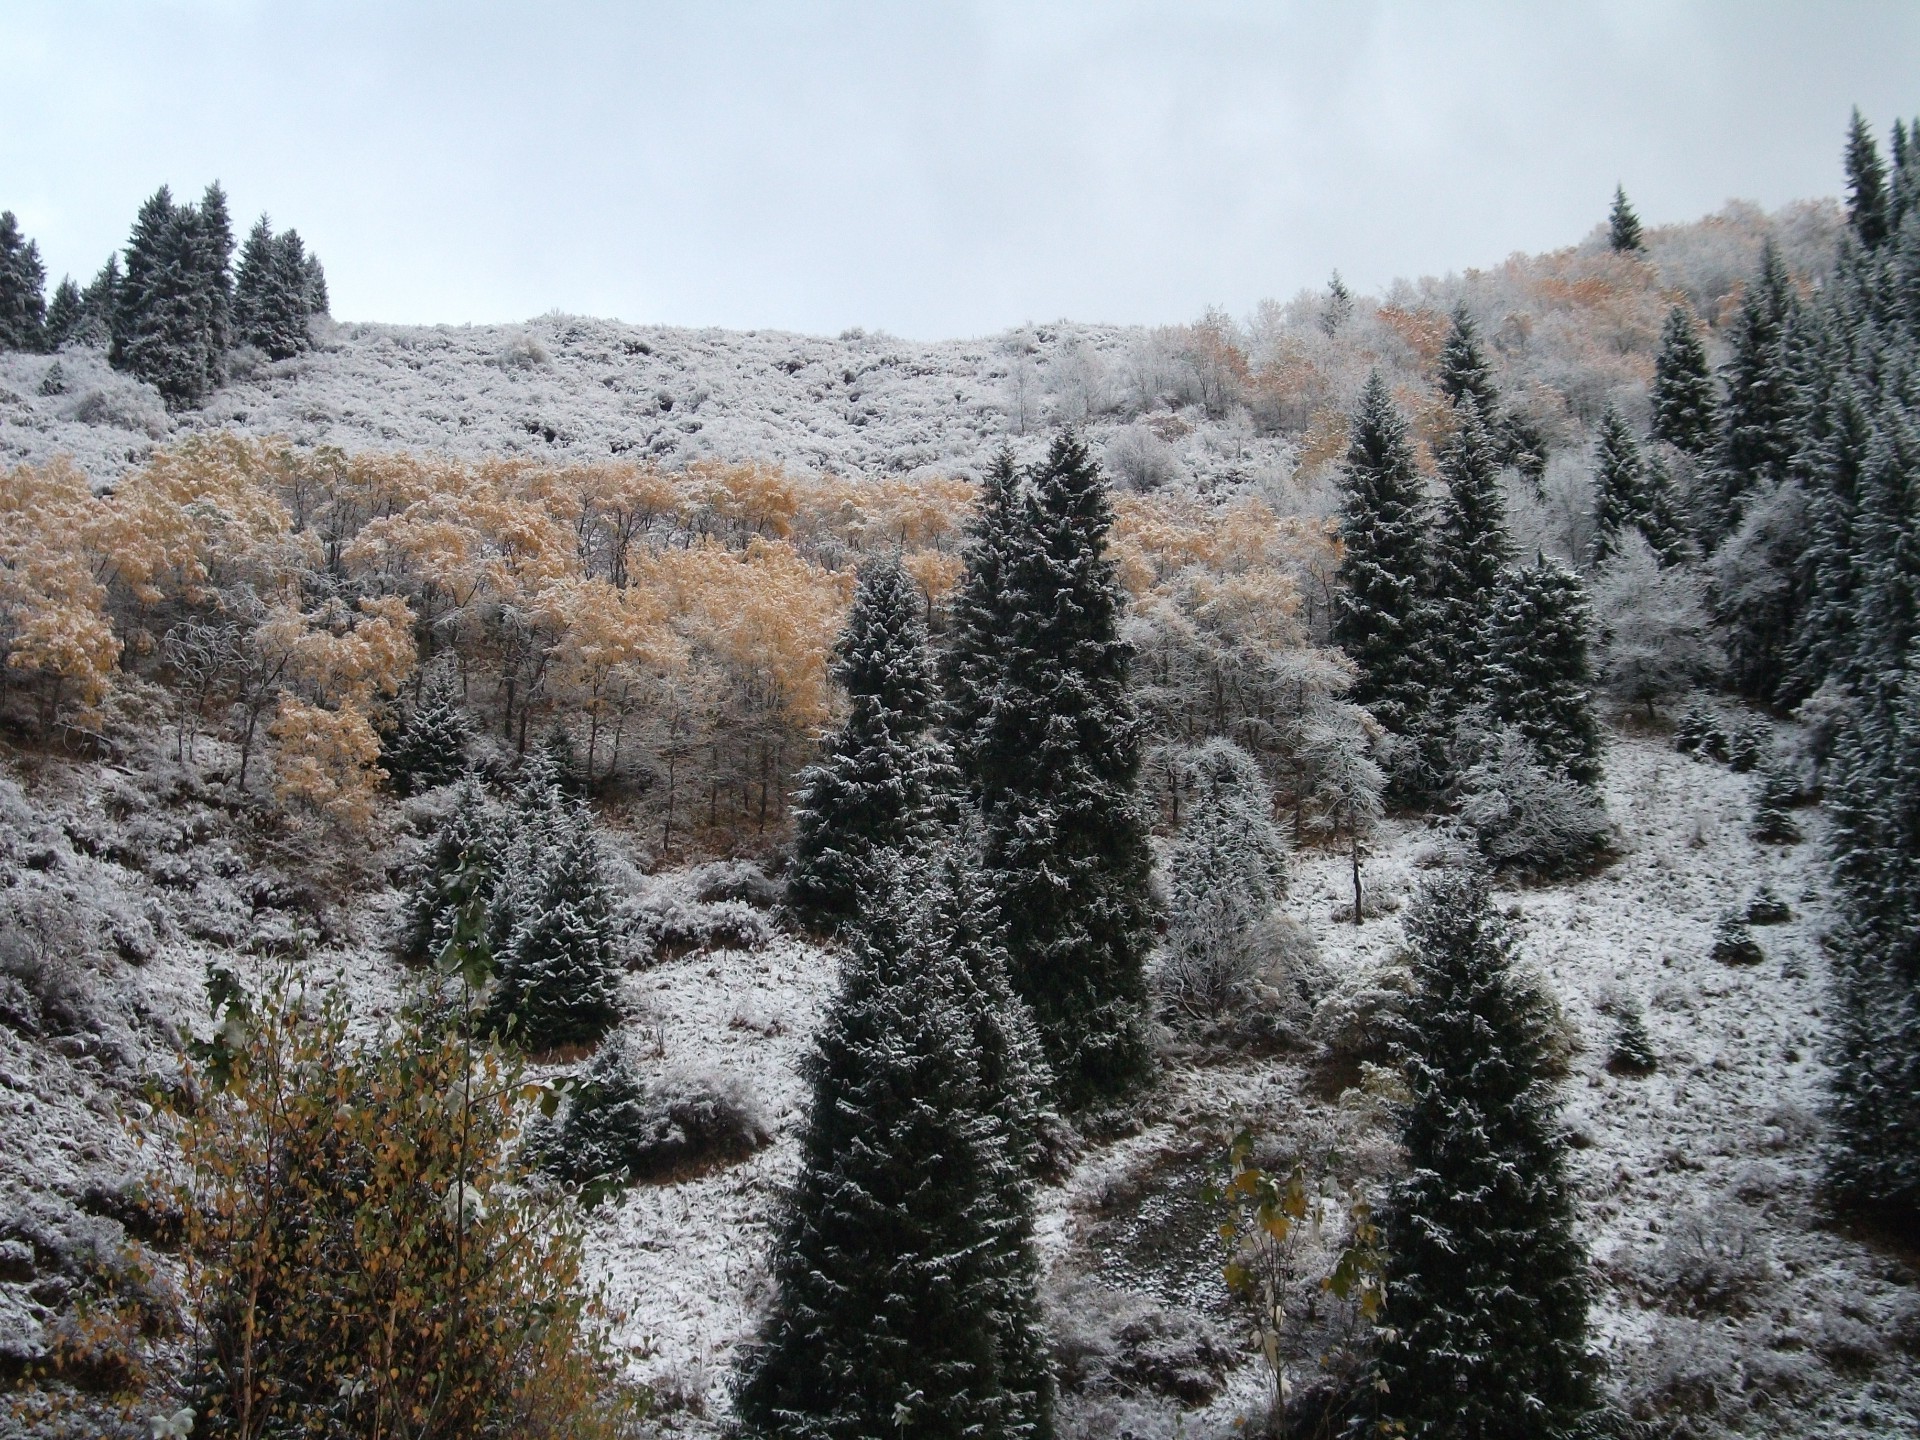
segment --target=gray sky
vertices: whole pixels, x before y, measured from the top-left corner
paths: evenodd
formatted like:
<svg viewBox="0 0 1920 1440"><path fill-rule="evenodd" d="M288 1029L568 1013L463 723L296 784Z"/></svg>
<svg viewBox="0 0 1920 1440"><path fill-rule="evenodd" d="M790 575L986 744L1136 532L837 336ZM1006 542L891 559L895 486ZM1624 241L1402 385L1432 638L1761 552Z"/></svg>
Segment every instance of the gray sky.
<svg viewBox="0 0 1920 1440"><path fill-rule="evenodd" d="M920 338L981 334L1027 320L1177 321L1220 303L1238 314L1340 271L1359 289L1576 242L1602 215L1618 178L1648 223L1695 218L1734 196L1766 204L1838 191L1842 131L1856 102L1882 134L1895 115L1920 113L1920 3L1440 3L885 3L489 3L0 0L0 201L40 243L51 273L87 278L124 238L138 203L163 180L188 197L220 178L242 231L263 208L318 249L341 318L449 322L520 319L554 308L627 320L834 332L853 324Z"/></svg>

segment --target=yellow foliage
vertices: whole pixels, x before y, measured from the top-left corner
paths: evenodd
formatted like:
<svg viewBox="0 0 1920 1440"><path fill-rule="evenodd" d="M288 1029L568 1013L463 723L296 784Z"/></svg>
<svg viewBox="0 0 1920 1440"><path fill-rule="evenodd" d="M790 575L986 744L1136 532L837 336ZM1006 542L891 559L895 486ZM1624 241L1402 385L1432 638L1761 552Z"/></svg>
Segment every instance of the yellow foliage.
<svg viewBox="0 0 1920 1440"><path fill-rule="evenodd" d="M351 829L361 829L373 818L376 786L386 775L378 765L380 748L378 736L366 712L352 704L329 710L284 691L269 732L276 743L275 792L283 803L304 805Z"/></svg>
<svg viewBox="0 0 1920 1440"><path fill-rule="evenodd" d="M122 648L104 612L106 591L96 578L84 539L98 529L104 509L79 471L64 459L43 467L20 467L0 474L0 645L10 669L47 676L86 707L103 699Z"/></svg>

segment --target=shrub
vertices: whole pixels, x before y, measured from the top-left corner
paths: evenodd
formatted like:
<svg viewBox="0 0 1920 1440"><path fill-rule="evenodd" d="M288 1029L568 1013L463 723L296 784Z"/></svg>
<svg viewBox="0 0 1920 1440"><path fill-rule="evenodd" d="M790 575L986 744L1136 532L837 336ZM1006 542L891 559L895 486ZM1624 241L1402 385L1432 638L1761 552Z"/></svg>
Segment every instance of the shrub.
<svg viewBox="0 0 1920 1440"><path fill-rule="evenodd" d="M758 866L750 861L718 861L699 867L692 875L696 900L704 904L736 903L760 910L770 910L780 903L782 888Z"/></svg>
<svg viewBox="0 0 1920 1440"><path fill-rule="evenodd" d="M1717 923L1711 953L1713 959L1728 965L1756 965L1765 959L1764 952L1752 936L1747 918L1739 912L1727 912Z"/></svg>
<svg viewBox="0 0 1920 1440"><path fill-rule="evenodd" d="M255 996L218 970L209 985L219 1029L188 1071L200 1103L169 1112L179 1160L165 1187L183 1217L181 1280L195 1321L197 1433L593 1437L631 1434L639 1398L619 1390L597 1300L582 1287L582 1229L576 1206L517 1162L515 1140L534 1090L497 1051L475 1052L454 1024L418 1007L373 1043L350 1040L348 1010L338 992L315 998L283 971Z"/></svg>
<svg viewBox="0 0 1920 1440"><path fill-rule="evenodd" d="M1749 902L1744 916L1749 925L1767 926L1786 923L1792 919L1792 912L1788 904L1775 893L1770 886L1763 884Z"/></svg>
<svg viewBox="0 0 1920 1440"><path fill-rule="evenodd" d="M648 898L633 909L630 923L632 936L646 947L655 959L668 959L687 954L718 950L753 951L764 947L773 939L774 926L764 913L737 899L706 904L672 892Z"/></svg>
<svg viewBox="0 0 1920 1440"><path fill-rule="evenodd" d="M1653 1049L1643 1018L1637 1010L1629 1009L1622 1012L1617 1021L1607 1060L1607 1069L1614 1074L1639 1077L1653 1073L1658 1067L1658 1059Z"/></svg>
<svg viewBox="0 0 1920 1440"><path fill-rule="evenodd" d="M1675 747L1682 753L1724 762L1729 758L1729 740L1712 709L1703 702L1695 701L1687 709L1676 728Z"/></svg>
<svg viewBox="0 0 1920 1440"><path fill-rule="evenodd" d="M1464 771L1460 823L1473 835L1481 853L1494 868L1540 877L1567 873L1595 862L1609 850L1609 821L1597 792L1538 762L1522 735L1504 726L1480 748L1479 758Z"/></svg>
<svg viewBox="0 0 1920 1440"><path fill-rule="evenodd" d="M1721 1205L1713 1209L1686 1212L1675 1218L1656 1255L1642 1267L1643 1281L1670 1311L1691 1314L1709 1313L1738 1314L1750 1310L1773 1272L1765 1243L1739 1206Z"/></svg>

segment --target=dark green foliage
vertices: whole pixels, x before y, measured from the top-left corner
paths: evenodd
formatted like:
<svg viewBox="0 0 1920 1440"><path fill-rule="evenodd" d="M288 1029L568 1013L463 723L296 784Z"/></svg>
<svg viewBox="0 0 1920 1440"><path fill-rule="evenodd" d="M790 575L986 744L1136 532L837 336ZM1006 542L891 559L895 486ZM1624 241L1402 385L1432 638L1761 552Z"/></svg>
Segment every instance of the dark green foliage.
<svg viewBox="0 0 1920 1440"><path fill-rule="evenodd" d="M1705 349L1689 310L1677 304L1667 313L1651 391L1652 437L1693 456L1703 456L1713 447L1716 430L1717 408L1715 388Z"/></svg>
<svg viewBox="0 0 1920 1440"><path fill-rule="evenodd" d="M85 318L85 310L80 289L70 277L63 277L56 288L47 309L44 335L47 350L56 350L74 338Z"/></svg>
<svg viewBox="0 0 1920 1440"><path fill-rule="evenodd" d="M1610 403L1603 415L1596 440L1593 471L1596 506L1596 532L1592 558L1597 565L1616 554L1623 531L1641 528L1645 510L1646 467L1641 452L1622 414Z"/></svg>
<svg viewBox="0 0 1920 1440"><path fill-rule="evenodd" d="M1658 1057L1654 1051L1641 1013L1636 1009L1629 1009L1620 1015L1610 1044L1606 1067L1611 1073L1637 1077L1649 1075L1658 1069Z"/></svg>
<svg viewBox="0 0 1920 1440"><path fill-rule="evenodd" d="M1763 883L1750 900L1745 912L1745 918L1750 925L1767 926L1786 923L1792 919L1792 909L1767 885Z"/></svg>
<svg viewBox="0 0 1920 1440"><path fill-rule="evenodd" d="M497 982L487 998L486 1023L523 1049L542 1050L597 1041L619 1019L618 966L613 949L613 927L610 900L589 815L582 806L565 806L547 860L535 882L524 891L512 933L497 963Z"/></svg>
<svg viewBox="0 0 1920 1440"><path fill-rule="evenodd" d="M309 318L327 308L324 280L317 257L309 257L297 232L290 230L276 236L266 215L259 217L240 254L235 300L238 338L276 360L287 359L310 348Z"/></svg>
<svg viewBox="0 0 1920 1440"><path fill-rule="evenodd" d="M1750 831L1753 838L1764 843L1791 844L1803 838L1790 813L1797 796L1797 787L1785 769L1776 762L1765 765L1755 803L1754 815Z"/></svg>
<svg viewBox="0 0 1920 1440"><path fill-rule="evenodd" d="M1625 194L1623 186L1617 185L1609 213L1609 247L1615 253L1636 253L1644 251L1642 225Z"/></svg>
<svg viewBox="0 0 1920 1440"><path fill-rule="evenodd" d="M1351 316L1355 305L1353 296L1336 269L1331 276L1319 318L1319 324L1323 333L1329 336L1335 335Z"/></svg>
<svg viewBox="0 0 1920 1440"><path fill-rule="evenodd" d="M498 871L498 828L485 794L475 777L467 776L453 794L451 808L437 830L408 895L398 949L401 959L420 965L436 962L450 939L462 907L476 898L483 906L490 900Z"/></svg>
<svg viewBox="0 0 1920 1440"><path fill-rule="evenodd" d="M1586 1255L1574 1232L1574 1206L1537 1004L1515 973L1511 931L1492 909L1486 873L1468 866L1430 880L1406 920L1415 986L1399 1042L1411 1097L1400 1116L1408 1173L1392 1187L1383 1218L1388 1265L1388 1320L1378 1359L1385 1390L1375 1400L1381 1420L1401 1422L1408 1437L1476 1436L1533 1440L1574 1434L1596 1405L1586 1341L1590 1285Z"/></svg>
<svg viewBox="0 0 1920 1440"><path fill-rule="evenodd" d="M1144 963L1151 941L1151 850L1136 795L1142 729L1129 688L1131 650L1119 633L1123 599L1106 546L1113 518L1106 483L1080 439L1067 433L1023 485L999 497L991 484L984 505L1006 507L1005 529L986 514L967 564L999 567L1000 584L992 590L970 573L961 588L952 708L962 772L980 807L989 875L1007 931L1013 984L1034 1011L1063 1102L1076 1108L1121 1095L1149 1073ZM995 632L978 629L985 616L998 620Z"/></svg>
<svg viewBox="0 0 1920 1440"><path fill-rule="evenodd" d="M1425 534L1431 520L1406 427L1378 372L1370 376L1352 420L1350 445L1342 474L1341 557L1332 638L1355 664L1360 674L1352 697L1394 734L1404 737L1420 733L1434 688L1435 666L1429 640L1435 626L1425 599L1428 565ZM1424 788L1417 774L1400 786L1417 792Z"/></svg>
<svg viewBox="0 0 1920 1440"><path fill-rule="evenodd" d="M111 343L119 293L123 280L118 253L109 256L102 268L81 293L82 318L69 341L107 349Z"/></svg>
<svg viewBox="0 0 1920 1440"><path fill-rule="evenodd" d="M539 751L540 761L559 795L567 799L578 800L586 797L591 787L571 731L560 717L556 717L540 740Z"/></svg>
<svg viewBox="0 0 1920 1440"><path fill-rule="evenodd" d="M466 770L471 728L459 698L457 677L449 666L439 665L428 671L418 700L399 715L394 732L383 740L381 763L397 792L405 796L453 782Z"/></svg>
<svg viewBox="0 0 1920 1440"><path fill-rule="evenodd" d="M928 661L924 594L899 561L890 557L870 562L862 571L852 608L836 649L835 676L848 693L849 711L843 726L828 740L822 759L802 774L797 802L794 860L787 888L788 905L803 924L823 933L857 919L871 886L876 858L888 851L914 850L934 829L939 798L951 785L946 753L932 732L937 693Z"/></svg>
<svg viewBox="0 0 1920 1440"><path fill-rule="evenodd" d="M1434 529L1429 567L1429 596L1434 628L1429 647L1439 688L1437 694L1449 720L1478 699L1487 681L1489 624L1502 573L1514 558L1514 545L1507 526L1504 499L1498 481L1499 461L1493 442L1476 406L1462 409L1458 427L1442 450L1438 463L1447 488Z"/></svg>
<svg viewBox="0 0 1920 1440"><path fill-rule="evenodd" d="M1731 732L1728 741L1726 760L1733 772L1743 774L1750 773L1759 767L1766 756L1769 740L1768 732L1762 724L1750 720L1737 725Z"/></svg>
<svg viewBox="0 0 1920 1440"><path fill-rule="evenodd" d="M1721 415L1722 435L1716 461L1717 507L1711 538L1716 545L1737 527L1748 495L1758 487L1786 480L1797 446L1797 398L1791 349L1792 329L1800 308L1792 280L1777 250L1768 242L1763 248L1760 272L1746 290L1740 311L1730 330L1731 356L1723 372L1726 393Z"/></svg>
<svg viewBox="0 0 1920 1440"><path fill-rule="evenodd" d="M1593 618L1579 578L1543 555L1534 565L1505 571L1492 616L1488 698L1492 719L1515 727L1532 746L1541 763L1581 785L1596 785L1601 775L1599 726L1594 713L1589 652Z"/></svg>
<svg viewBox="0 0 1920 1440"><path fill-rule="evenodd" d="M1683 754L1725 762L1730 754L1728 738L1711 706L1697 700L1689 705L1675 729L1675 748Z"/></svg>
<svg viewBox="0 0 1920 1440"><path fill-rule="evenodd" d="M1713 959L1724 964L1739 966L1757 964L1765 959L1764 952L1752 936L1748 921L1742 912L1730 911L1723 915L1716 925L1711 955Z"/></svg>
<svg viewBox="0 0 1920 1440"><path fill-rule="evenodd" d="M208 186L196 210L191 243L192 269L200 290L213 383L217 383L219 358L234 344L233 323L234 288L231 264L235 246L225 192L217 181Z"/></svg>
<svg viewBox="0 0 1920 1440"><path fill-rule="evenodd" d="M971 784L978 771L978 754L999 676L1001 643L1011 624L1011 604L1007 584L1024 489L1010 451L1001 450L983 478L981 495L968 529L963 575L949 603L947 640L938 659L946 729L956 762Z"/></svg>
<svg viewBox="0 0 1920 1440"><path fill-rule="evenodd" d="M899 1433L943 1437L1044 1437L1052 1434L1052 1387L1038 1315L1030 1174L1035 1161L1037 1061L1023 1010L1008 989L989 915L964 881L965 865L930 866L896 866L874 901L872 923L861 927L806 1070L812 1092L796 1181L782 1201L774 1258L776 1296L760 1342L743 1365L735 1406L745 1435L862 1440Z"/></svg>
<svg viewBox="0 0 1920 1440"><path fill-rule="evenodd" d="M230 293L226 267L232 239L226 229L224 197L212 186L207 198L213 209L175 204L164 186L142 206L126 249L126 274L115 289L110 362L155 385L171 409L194 405L217 384L223 347L230 325Z"/></svg>
<svg viewBox="0 0 1920 1440"><path fill-rule="evenodd" d="M1456 407L1474 404L1489 427L1496 423L1500 406L1500 398L1488 363L1480 347L1477 328L1462 304L1452 312L1452 327L1440 354L1436 378L1441 390Z"/></svg>
<svg viewBox="0 0 1920 1440"><path fill-rule="evenodd" d="M13 211L0 212L0 350L40 350L45 342L45 271L36 242L23 238Z"/></svg>
<svg viewBox="0 0 1920 1440"><path fill-rule="evenodd" d="M1887 175L1878 147L1859 110L1855 108L1852 114L1844 155L1848 194L1848 223L1860 245L1870 251L1880 246L1889 233Z"/></svg>

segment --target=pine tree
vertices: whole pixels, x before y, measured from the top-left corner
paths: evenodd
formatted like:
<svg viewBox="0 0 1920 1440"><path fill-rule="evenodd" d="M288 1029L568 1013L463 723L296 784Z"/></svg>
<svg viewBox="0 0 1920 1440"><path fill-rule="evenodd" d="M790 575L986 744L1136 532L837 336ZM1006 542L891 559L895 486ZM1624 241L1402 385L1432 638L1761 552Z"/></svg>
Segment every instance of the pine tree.
<svg viewBox="0 0 1920 1440"><path fill-rule="evenodd" d="M1620 1014L1609 1049L1606 1067L1611 1073L1639 1077L1649 1075L1658 1069L1658 1058L1653 1048L1643 1017L1637 1007Z"/></svg>
<svg viewBox="0 0 1920 1440"><path fill-rule="evenodd" d="M1585 591L1577 577L1542 555L1532 567L1507 568L1491 621L1492 657L1489 670L1489 707L1493 720L1514 726L1532 746L1542 764L1585 786L1599 783L1601 738L1593 707L1590 644L1592 617Z"/></svg>
<svg viewBox="0 0 1920 1440"><path fill-rule="evenodd" d="M1272 816L1272 796L1251 755L1233 742L1217 737L1196 748L1187 765L1191 794L1184 823L1167 862L1168 927L1157 979L1162 998L1173 1007L1197 1015L1216 1015L1244 996L1263 965L1263 931L1286 887L1287 840Z"/></svg>
<svg viewBox="0 0 1920 1440"><path fill-rule="evenodd" d="M1592 560L1598 566L1618 552L1622 532L1640 529L1647 504L1645 489L1646 468L1638 445L1619 410L1610 403L1603 414L1596 441L1593 470L1596 505L1596 526Z"/></svg>
<svg viewBox="0 0 1920 1440"><path fill-rule="evenodd" d="M1319 325L1323 333L1329 336L1337 334L1351 316L1355 307L1354 297L1336 269L1332 274L1319 316Z"/></svg>
<svg viewBox="0 0 1920 1440"><path fill-rule="evenodd" d="M1888 213L1887 172L1871 132L1857 107L1852 113L1844 156L1848 193L1848 223L1859 244L1868 251L1877 250L1889 233Z"/></svg>
<svg viewBox="0 0 1920 1440"><path fill-rule="evenodd" d="M219 291L210 274L220 245L219 229L224 222L224 204L210 227L196 207L175 205L165 185L141 208L126 250L127 271L116 292L110 362L155 385L171 409L195 405L216 383L221 352L215 346L221 332Z"/></svg>
<svg viewBox="0 0 1920 1440"><path fill-rule="evenodd" d="M1596 1403L1586 1343L1590 1287L1586 1255L1574 1232L1573 1198L1541 1031L1526 989L1514 972L1512 933L1492 908L1485 872L1469 867L1442 873L1428 883L1406 920L1415 987L1401 1042L1410 1097L1400 1119L1409 1172L1392 1187L1384 1214L1391 1324L1380 1350L1379 1415L1411 1437L1475 1436L1485 1440L1545 1440L1575 1434Z"/></svg>
<svg viewBox="0 0 1920 1440"><path fill-rule="evenodd" d="M1716 430L1716 396L1707 356L1689 311L1682 305L1673 306L1667 316L1657 357L1651 394L1652 412L1652 437L1692 456L1704 456L1712 447Z"/></svg>
<svg viewBox="0 0 1920 1440"><path fill-rule="evenodd" d="M947 639L937 662L944 699L944 724L955 759L970 782L978 773L981 729L992 709L995 689L1000 679L1000 651L1012 620L1007 584L1016 539L1017 517L1026 492L1010 451L1002 450L992 461L982 482L982 493L968 528L962 576L949 603Z"/></svg>
<svg viewBox="0 0 1920 1440"><path fill-rule="evenodd" d="M1000 541L1001 588L986 604L1005 621L993 640L972 629L979 611L963 609L958 628L994 648L973 663L991 668L958 686L957 723L965 724L966 707L984 696L988 707L971 729L956 732L963 772L981 807L988 869L1008 936L1013 984L1035 1014L1063 1102L1077 1108L1120 1095L1144 1079L1152 1065L1145 1033L1145 960L1151 938L1151 851L1136 797L1142 727L1128 685L1131 651L1119 632L1124 597L1106 548L1113 517L1105 480L1080 439L1064 433L1010 502L1009 531ZM962 606L975 606L977 593L963 589Z"/></svg>
<svg viewBox="0 0 1920 1440"><path fill-rule="evenodd" d="M1716 460L1717 504L1711 539L1716 546L1736 529L1747 496L1761 486L1785 481L1797 447L1797 400L1790 347L1798 303L1786 266L1770 240L1763 247L1760 273L1747 289L1731 337L1731 357L1725 369L1726 395L1721 414L1722 432Z"/></svg>
<svg viewBox="0 0 1920 1440"><path fill-rule="evenodd" d="M84 304L79 288L70 276L63 276L55 290L47 309L45 328L46 349L57 350L74 338L85 318Z"/></svg>
<svg viewBox="0 0 1920 1440"><path fill-rule="evenodd" d="M1484 422L1491 428L1498 423L1500 400L1490 367L1480 347L1477 328L1465 306L1461 304L1452 311L1452 327L1440 354L1437 377L1441 390L1458 409L1470 402L1478 407Z"/></svg>
<svg viewBox="0 0 1920 1440"><path fill-rule="evenodd" d="M1797 795L1797 786L1782 765L1776 761L1767 763L1762 772L1762 782L1756 796L1754 816L1750 831L1754 839L1767 843L1795 843L1802 838L1790 812Z"/></svg>
<svg viewBox="0 0 1920 1440"><path fill-rule="evenodd" d="M13 211L0 212L0 350L38 351L45 344L45 271L36 242L23 238Z"/></svg>
<svg viewBox="0 0 1920 1440"><path fill-rule="evenodd" d="M781 1204L773 1266L777 1293L759 1345L746 1357L735 1405L745 1435L852 1440L891 1434L1043 1440L1052 1434L1052 1389L1037 1304L1031 1185L1036 1087L1031 1030L1006 985L989 918L960 882L960 869L895 863L875 897L871 923L861 926L806 1071L812 1093L797 1179Z"/></svg>
<svg viewBox="0 0 1920 1440"><path fill-rule="evenodd" d="M1644 247L1641 222L1626 197L1623 186L1617 185L1609 214L1609 247L1615 253L1639 253L1644 251Z"/></svg>
<svg viewBox="0 0 1920 1440"><path fill-rule="evenodd" d="M236 343L233 331L233 279L231 269L234 244L231 222L224 190L217 181L209 185L196 209L192 253L209 358L209 388L219 380L219 359Z"/></svg>
<svg viewBox="0 0 1920 1440"><path fill-rule="evenodd" d="M317 258L308 255L297 232L290 230L276 236L266 215L261 216L251 231L241 254L236 291L236 316L239 338L276 360L287 359L310 348L309 318L327 308L324 277Z"/></svg>
<svg viewBox="0 0 1920 1440"><path fill-rule="evenodd" d="M462 907L475 898L484 906L491 897L500 849L492 810L477 779L469 773L456 788L449 811L436 832L417 879L409 891L398 948L401 958L415 965L435 962L450 938Z"/></svg>
<svg viewBox="0 0 1920 1440"><path fill-rule="evenodd" d="M1424 535L1429 521L1424 490L1404 423L1382 378L1375 371L1365 386L1351 424L1351 440L1343 471L1342 556L1336 579L1338 590L1332 637L1360 671L1353 697L1394 734L1405 738L1419 732L1433 691L1435 666L1426 641L1434 621L1422 599L1428 574ZM1400 782L1404 789L1418 794L1426 783L1416 774Z"/></svg>
<svg viewBox="0 0 1920 1440"><path fill-rule="evenodd" d="M1488 622L1503 570L1514 558L1514 545L1507 523L1493 442L1476 408L1462 410L1459 425L1442 450L1438 464L1447 488L1434 531L1430 571L1430 597L1434 627L1431 647L1448 722L1479 699L1486 683Z"/></svg>
<svg viewBox="0 0 1920 1440"><path fill-rule="evenodd" d="M432 666L424 680L418 701L401 715L395 732L383 746L381 763L399 794L407 795L450 783L465 772L472 729L459 701L457 677L449 665Z"/></svg>
<svg viewBox="0 0 1920 1440"><path fill-rule="evenodd" d="M120 289L123 279L119 257L116 253L110 255L102 268L81 293L83 318L72 338L73 342L104 348L111 346Z"/></svg>
<svg viewBox="0 0 1920 1440"><path fill-rule="evenodd" d="M788 905L809 928L829 932L857 918L871 886L874 861L883 852L912 850L927 839L934 826L938 796L951 783L945 750L932 735L936 696L928 660L923 594L896 558L884 558L864 566L850 613L836 650L835 675L850 697L848 719L828 742L822 759L802 774L797 808L794 860L787 888Z"/></svg>
<svg viewBox="0 0 1920 1440"><path fill-rule="evenodd" d="M590 817L583 805L568 806L550 859L521 914L497 968L497 983L488 998L486 1023L524 1049L537 1050L598 1041L619 1017L619 970L613 947L613 914Z"/></svg>

